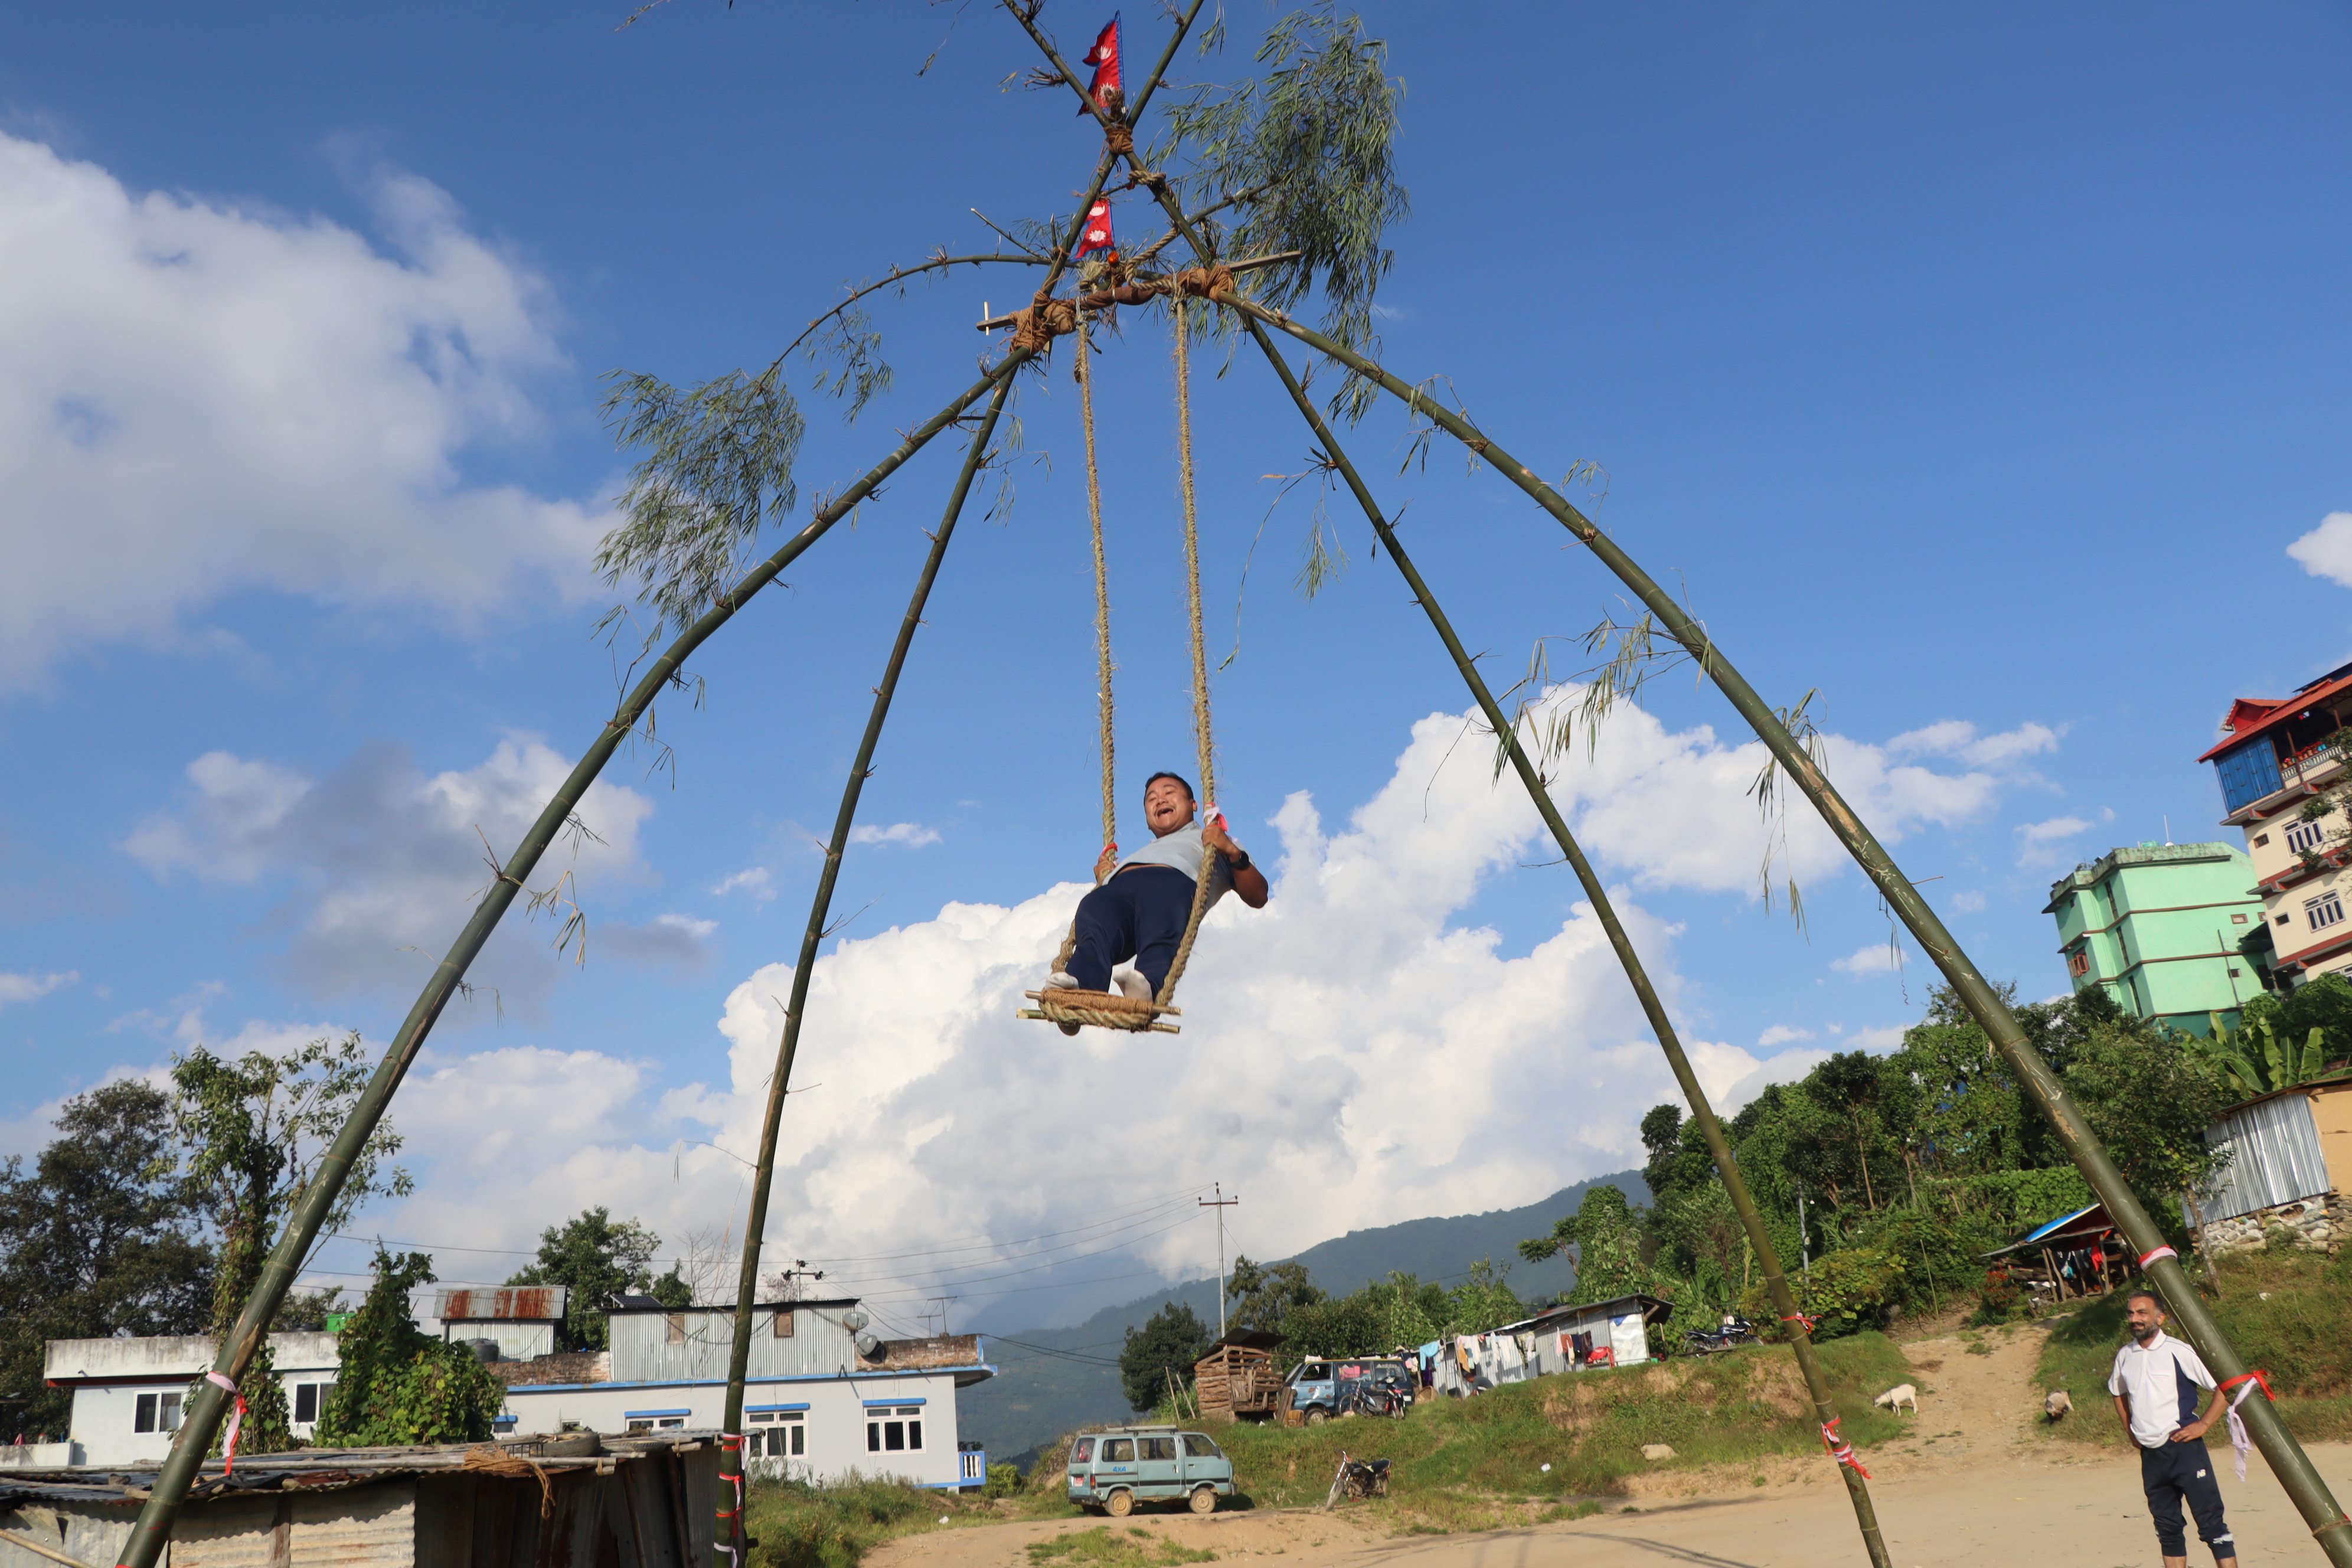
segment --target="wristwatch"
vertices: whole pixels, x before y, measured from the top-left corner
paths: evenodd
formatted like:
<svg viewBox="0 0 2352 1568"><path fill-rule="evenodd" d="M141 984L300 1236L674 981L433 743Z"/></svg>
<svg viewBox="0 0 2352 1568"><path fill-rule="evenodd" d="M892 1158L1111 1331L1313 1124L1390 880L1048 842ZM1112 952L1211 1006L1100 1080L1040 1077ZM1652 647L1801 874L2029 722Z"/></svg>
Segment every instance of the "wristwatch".
<svg viewBox="0 0 2352 1568"><path fill-rule="evenodd" d="M1240 858L1228 861L1229 871L1238 871L1250 868L1253 863L1249 854L1245 849L1241 852Z"/></svg>

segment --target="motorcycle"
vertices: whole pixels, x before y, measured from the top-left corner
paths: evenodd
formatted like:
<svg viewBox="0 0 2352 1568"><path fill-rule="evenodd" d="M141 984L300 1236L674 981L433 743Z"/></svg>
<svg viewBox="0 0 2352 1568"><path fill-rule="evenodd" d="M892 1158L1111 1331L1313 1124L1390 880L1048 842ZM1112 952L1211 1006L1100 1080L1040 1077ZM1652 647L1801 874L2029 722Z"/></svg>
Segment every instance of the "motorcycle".
<svg viewBox="0 0 2352 1568"><path fill-rule="evenodd" d="M1758 1342L1759 1335L1755 1326L1745 1319L1734 1316L1716 1329L1691 1329L1685 1336L1685 1346L1690 1353L1701 1356Z"/></svg>
<svg viewBox="0 0 2352 1568"><path fill-rule="evenodd" d="M1388 1495L1391 1461L1385 1458L1365 1461L1354 1460L1345 1450L1339 1456L1339 1468L1323 1508L1328 1510L1344 1498L1364 1499Z"/></svg>

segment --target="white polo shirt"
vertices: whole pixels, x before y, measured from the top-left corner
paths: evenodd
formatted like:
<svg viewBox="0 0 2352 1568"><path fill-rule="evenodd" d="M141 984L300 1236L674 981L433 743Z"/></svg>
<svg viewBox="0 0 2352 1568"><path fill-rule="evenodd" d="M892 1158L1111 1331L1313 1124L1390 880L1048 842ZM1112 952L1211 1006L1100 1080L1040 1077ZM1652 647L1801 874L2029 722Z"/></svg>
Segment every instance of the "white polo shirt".
<svg viewBox="0 0 2352 1568"><path fill-rule="evenodd" d="M1177 870L1197 883L1205 848L1203 831L1197 819L1161 837L1118 861L1115 873L1137 866L1162 866ZM1213 870L1209 907L1213 908L1231 887L1230 868L1221 856Z"/></svg>
<svg viewBox="0 0 2352 1568"><path fill-rule="evenodd" d="M2129 1397L2131 1437L2143 1448L2157 1448L2168 1441L2175 1431L2197 1419L2202 1391L2212 1390L2216 1382L2192 1348L2158 1331L2145 1347L2130 1341L2117 1352L2107 1391Z"/></svg>

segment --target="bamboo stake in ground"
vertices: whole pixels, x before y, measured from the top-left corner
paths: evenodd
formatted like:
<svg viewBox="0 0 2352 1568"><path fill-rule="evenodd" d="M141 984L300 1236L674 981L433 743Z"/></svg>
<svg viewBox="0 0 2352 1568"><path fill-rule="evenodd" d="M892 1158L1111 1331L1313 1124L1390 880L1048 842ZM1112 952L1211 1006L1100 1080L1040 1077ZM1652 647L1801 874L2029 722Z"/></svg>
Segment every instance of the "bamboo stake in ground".
<svg viewBox="0 0 2352 1568"><path fill-rule="evenodd" d="M1826 1443L1839 1458L1841 1470L1873 1568L1892 1568L1865 1479L1836 1436L1839 1415L1810 1336L1810 1326L1787 1280L1775 1247L1706 1094L1606 889L1573 837L1517 738L1517 730L1491 692L1363 480L1286 363L1254 321L1246 324L1331 462L1348 485L1387 552L1408 584L1496 736L1520 781L1580 881L1687 1101L1761 1268L1775 1312L1785 1325Z"/></svg>
<svg viewBox="0 0 2352 1568"><path fill-rule="evenodd" d="M1533 499L1600 558L1712 679L1799 787L1943 974L2063 1142L2078 1169L2123 1233L2187 1339L2219 1381L2240 1377L2248 1368L2202 1300L2172 1251L2047 1064L2029 1042L2000 996L1786 725L1724 656L1719 646L1627 553L1561 495L1468 420L1365 357L1280 313L1222 289L1213 297L1254 321L1276 327L1369 379L1462 442ZM2341 1568L2352 1568L2352 1523L2270 1402L2249 1399L2241 1413L2257 1444L2327 1556Z"/></svg>
<svg viewBox="0 0 2352 1568"><path fill-rule="evenodd" d="M998 384L961 469L904 616L845 783L797 959L764 1113L736 1300L722 1438L719 1548L738 1565L743 1563L742 1418L760 1261L783 1108L801 1031L810 979L859 802L901 673L934 583L976 474L988 458L988 447L1011 386L1009 380Z"/></svg>
<svg viewBox="0 0 2352 1568"><path fill-rule="evenodd" d="M889 456L820 510L806 527L742 577L716 605L680 633L640 678L516 847L413 1005L361 1099L292 1211L239 1318L220 1349L212 1371L233 1385L243 1376L343 1186L352 1164L380 1121L435 1023L539 861L623 741L630 735L660 690L678 674L689 656L740 608L972 404L1008 381L1028 355L1017 350L907 437ZM219 1384L199 1382L168 1455L126 1542L121 1568L153 1568L168 1542L173 1520L219 1428L228 1396Z"/></svg>

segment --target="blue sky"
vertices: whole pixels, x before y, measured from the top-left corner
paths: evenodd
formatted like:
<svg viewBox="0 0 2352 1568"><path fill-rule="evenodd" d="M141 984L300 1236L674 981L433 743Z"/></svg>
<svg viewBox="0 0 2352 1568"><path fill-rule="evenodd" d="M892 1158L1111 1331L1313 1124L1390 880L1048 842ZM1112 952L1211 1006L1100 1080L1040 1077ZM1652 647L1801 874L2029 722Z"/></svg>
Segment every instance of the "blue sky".
<svg viewBox="0 0 2352 1568"><path fill-rule="evenodd" d="M595 6L28 15L0 69L5 538L0 606L0 1123L26 1149L58 1098L194 1043L259 1047L350 1027L383 1041L481 884L476 826L499 851L611 704L614 666L588 629L610 596L584 568L624 461L598 421L599 374L620 365L684 381L767 360L843 286L937 247L989 248L972 206L1003 221L1066 205L1095 150L1064 98L999 89L1027 46L990 7L671 3L625 31ZM1444 374L1475 416L1547 472L1601 463L1600 521L1689 603L1774 702L1813 698L1840 772L1985 968L2038 996L2063 984L2043 900L2056 873L2116 843L2220 833L2204 747L2231 695L2279 692L2344 659L2352 555L2347 426L2347 21L2336 8L1367 6L1406 89L1400 168L1414 201L1382 299L1383 358L1409 378ZM1064 355L1018 402L1029 449L1009 517L966 520L919 642L874 781L838 907L851 947L813 1015L776 1243L844 1258L1045 1234L1091 1201L1066 1174L1113 1163L1136 1194L1244 1184L1241 1245L1279 1253L1357 1225L1516 1204L1632 1159L1633 1122L1668 1087L1525 808L1486 790L1457 680L1343 498L1330 510L1351 566L1312 603L1292 591L1314 491L1270 504L1308 443L1262 368L1203 361L1196 390L1206 591L1223 670L1216 693L1223 798L1245 842L1296 877L1265 921L1222 910L1173 1042L1069 1045L1003 1016L1094 852L1091 619L1076 402ZM708 648L706 704L663 710L676 774L616 763L576 882L592 935L578 969L518 921L478 973L498 994L451 1012L399 1109L421 1192L367 1222L497 1279L541 1226L597 1200L725 1249L761 1059L846 762L956 458L935 448ZM1916 1017L1928 981L1873 967L1886 929L1860 880L1792 822L1808 931L1754 899L1757 835L1735 716L1678 676L1561 786L1727 1095ZM1349 437L1448 607L1500 679L1617 605L1612 583L1523 500L1446 451L1404 474L1402 426L1384 409ZM1098 372L1126 782L1190 759L1166 331L1135 312ZM879 310L898 384L854 426L814 399L803 495L838 486L971 376L979 313L1027 286L1003 268L918 287ZM1097 1238L1089 1267L1197 1271L1213 1243L1202 1224ZM1234 46L1179 76L1234 79L1272 10L1231 4ZM1213 1085L1250 1108L1206 1136L1177 1110ZM1057 0L1045 18L1068 43L1100 20Z"/></svg>

